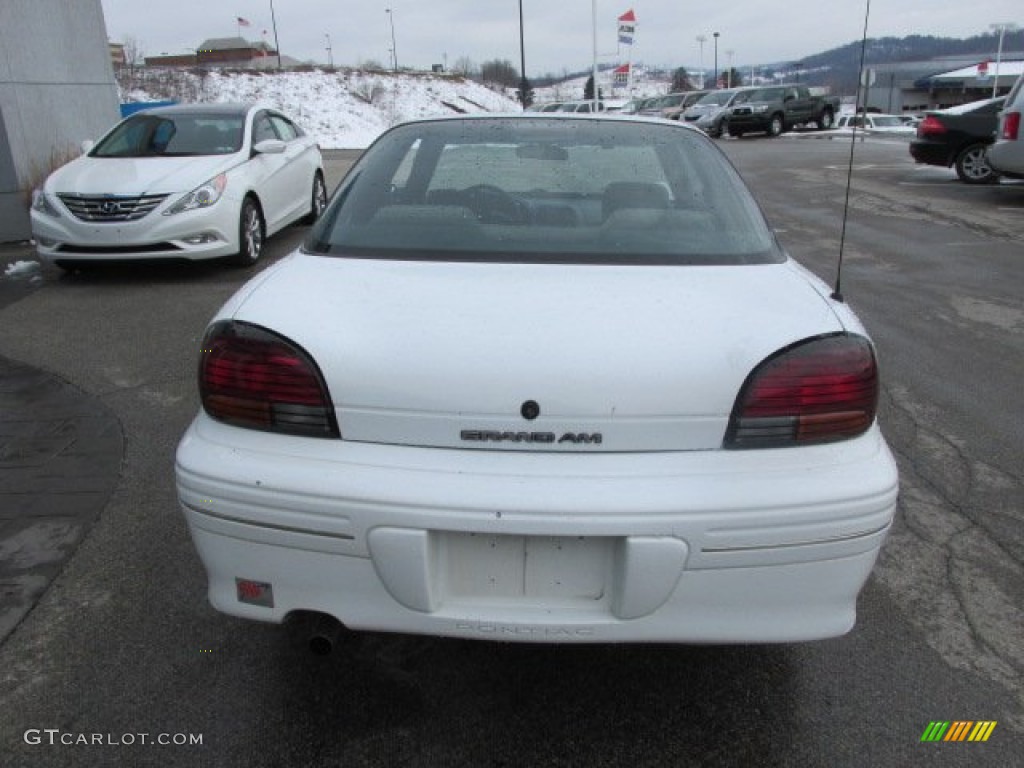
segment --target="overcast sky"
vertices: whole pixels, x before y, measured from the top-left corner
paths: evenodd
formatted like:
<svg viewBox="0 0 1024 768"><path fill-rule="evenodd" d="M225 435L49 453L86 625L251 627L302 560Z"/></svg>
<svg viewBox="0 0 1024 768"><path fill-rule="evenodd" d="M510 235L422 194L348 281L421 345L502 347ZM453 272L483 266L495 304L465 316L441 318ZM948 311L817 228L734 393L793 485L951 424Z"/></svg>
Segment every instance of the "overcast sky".
<svg viewBox="0 0 1024 768"><path fill-rule="evenodd" d="M713 67L713 33L718 31L718 61L721 69L731 59L738 66L794 60L860 39L864 22L865 0L732 0L728 2L673 0L597 0L598 59L603 62L626 61L627 48L616 46L616 19L632 7L638 22L632 60L660 66ZM399 66L422 68L467 57L476 62L504 58L519 66L518 0L277 0L273 4L281 53L298 59L326 63L329 34L335 65L354 66L370 60L390 66L392 17ZM252 23L240 30L247 39L274 41L270 0L178 0L162 3L134 0L102 0L108 34L114 42L134 37L145 55L184 52L208 38L233 36L239 33L238 16ZM1024 27L1023 0L988 0L969 3L962 0L873 0L868 25L869 37L923 35L966 37L985 33L993 23L1016 22ZM523 0L527 76L589 68L591 60L593 0ZM702 58L697 36L706 36Z"/></svg>

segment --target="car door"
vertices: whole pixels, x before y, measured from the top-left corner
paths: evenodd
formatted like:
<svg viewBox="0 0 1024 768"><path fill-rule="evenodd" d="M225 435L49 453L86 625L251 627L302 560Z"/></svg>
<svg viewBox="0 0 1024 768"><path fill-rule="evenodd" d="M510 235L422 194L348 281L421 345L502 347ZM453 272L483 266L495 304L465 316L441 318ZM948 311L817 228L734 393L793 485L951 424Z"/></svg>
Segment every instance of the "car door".
<svg viewBox="0 0 1024 768"><path fill-rule="evenodd" d="M254 148L260 143L267 140L280 140L266 109L255 113L252 125L252 138L253 154L248 165L250 169L250 186L259 197L265 220L267 235L280 228L286 212L293 203L287 168L289 161L286 153L257 153Z"/></svg>
<svg viewBox="0 0 1024 768"><path fill-rule="evenodd" d="M288 223L306 214L310 205L313 179L316 171L318 152L312 139L305 135L297 125L280 113L268 112L271 122L279 138L286 143L287 147L285 152L286 164L283 170L283 181L288 187L288 197L283 216Z"/></svg>
<svg viewBox="0 0 1024 768"><path fill-rule="evenodd" d="M787 89L786 96L787 103L786 108L788 122L792 124L797 124L809 121L812 115L814 100L810 95L806 88L791 88Z"/></svg>

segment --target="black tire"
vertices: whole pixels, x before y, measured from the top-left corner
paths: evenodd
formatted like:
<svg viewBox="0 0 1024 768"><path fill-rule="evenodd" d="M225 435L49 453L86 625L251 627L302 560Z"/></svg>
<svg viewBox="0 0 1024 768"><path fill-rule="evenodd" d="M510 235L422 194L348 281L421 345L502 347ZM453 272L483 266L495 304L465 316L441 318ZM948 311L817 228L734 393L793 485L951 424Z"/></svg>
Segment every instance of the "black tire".
<svg viewBox="0 0 1024 768"><path fill-rule="evenodd" d="M736 138L737 139L741 138L744 134L744 132L740 130L730 130L730 135Z"/></svg>
<svg viewBox="0 0 1024 768"><path fill-rule="evenodd" d="M976 143L966 147L958 153L954 163L956 172L960 180L967 184L990 184L998 181L998 174L991 168L985 156L987 144Z"/></svg>
<svg viewBox="0 0 1024 768"><path fill-rule="evenodd" d="M311 194L311 208L309 213L302 219L302 223L308 225L312 225L320 218L327 204L327 193L325 183L321 173L318 170L313 179Z"/></svg>
<svg viewBox="0 0 1024 768"><path fill-rule="evenodd" d="M815 122L816 126L819 130L828 130L832 128L834 124L834 116L831 110L825 110Z"/></svg>
<svg viewBox="0 0 1024 768"><path fill-rule="evenodd" d="M784 120L781 114L776 113L771 116L768 127L767 134L770 137L777 137L783 133L784 129Z"/></svg>
<svg viewBox="0 0 1024 768"><path fill-rule="evenodd" d="M247 267L255 264L259 259L262 253L265 236L265 226L260 208L254 198L248 196L243 203L240 215L239 226L239 252L229 259L234 266Z"/></svg>

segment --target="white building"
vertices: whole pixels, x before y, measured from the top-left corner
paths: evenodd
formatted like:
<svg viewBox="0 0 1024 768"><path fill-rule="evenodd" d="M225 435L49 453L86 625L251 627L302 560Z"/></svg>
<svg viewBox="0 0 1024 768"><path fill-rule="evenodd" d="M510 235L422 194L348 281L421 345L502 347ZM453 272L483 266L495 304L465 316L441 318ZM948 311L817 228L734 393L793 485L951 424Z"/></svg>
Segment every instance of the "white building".
<svg viewBox="0 0 1024 768"><path fill-rule="evenodd" d="M118 99L104 19L100 0L34 0L22 2L1 1L0 6L0 135L0 243L24 239L30 236L28 209L31 191L55 165L78 153L82 140L98 138L119 119Z"/></svg>

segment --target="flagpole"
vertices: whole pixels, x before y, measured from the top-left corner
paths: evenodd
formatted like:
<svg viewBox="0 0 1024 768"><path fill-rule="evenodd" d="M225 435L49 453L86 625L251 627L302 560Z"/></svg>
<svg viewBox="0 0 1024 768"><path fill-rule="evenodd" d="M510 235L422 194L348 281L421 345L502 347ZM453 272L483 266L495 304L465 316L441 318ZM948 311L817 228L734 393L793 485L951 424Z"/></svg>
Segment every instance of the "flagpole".
<svg viewBox="0 0 1024 768"><path fill-rule="evenodd" d="M632 59L632 48L633 44L631 41L628 45L627 66L627 97L631 99L633 95L633 82Z"/></svg>
<svg viewBox="0 0 1024 768"><path fill-rule="evenodd" d="M636 20L632 7L626 13L618 17L618 24L617 37L620 43L626 44L629 49L627 56L627 73L626 82L628 95L632 98L633 88L632 49L634 42L636 27Z"/></svg>

